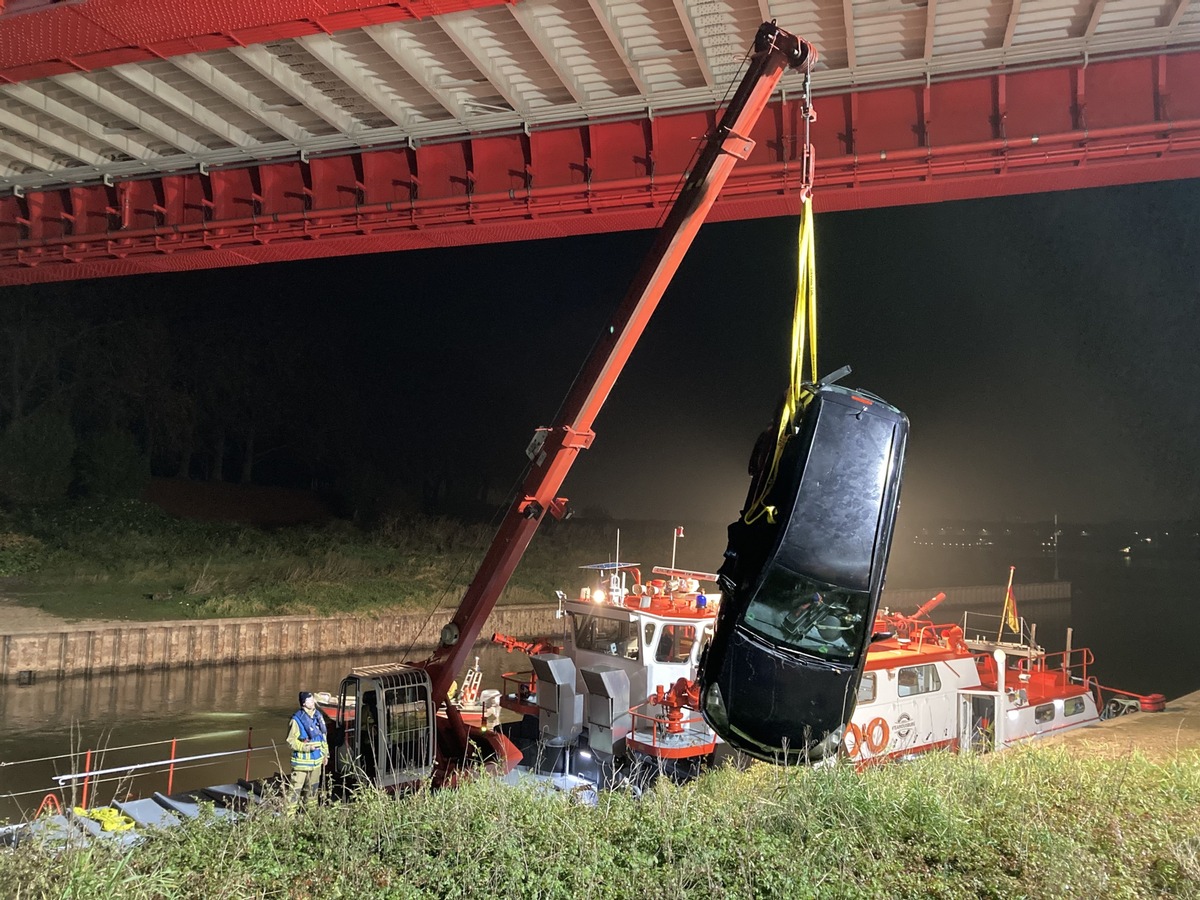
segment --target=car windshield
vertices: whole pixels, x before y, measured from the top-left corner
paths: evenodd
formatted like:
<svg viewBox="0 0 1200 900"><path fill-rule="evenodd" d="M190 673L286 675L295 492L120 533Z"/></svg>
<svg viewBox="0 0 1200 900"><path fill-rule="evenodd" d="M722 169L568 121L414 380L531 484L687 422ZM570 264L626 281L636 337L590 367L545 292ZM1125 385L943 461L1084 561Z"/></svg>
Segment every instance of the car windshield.
<svg viewBox="0 0 1200 900"><path fill-rule="evenodd" d="M776 645L829 659L848 660L856 657L863 643L867 625L869 593L833 587L775 567L749 604L744 617L746 627Z"/></svg>

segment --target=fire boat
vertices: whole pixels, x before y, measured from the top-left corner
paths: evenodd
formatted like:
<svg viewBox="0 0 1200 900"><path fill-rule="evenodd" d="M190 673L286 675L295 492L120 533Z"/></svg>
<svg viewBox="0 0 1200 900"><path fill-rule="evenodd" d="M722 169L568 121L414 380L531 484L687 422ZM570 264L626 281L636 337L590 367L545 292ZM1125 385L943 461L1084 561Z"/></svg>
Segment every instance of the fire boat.
<svg viewBox="0 0 1200 900"><path fill-rule="evenodd" d="M621 562L584 566L601 577L571 598L559 593L559 616L567 620L561 645L547 639L527 643L499 634L492 639L510 650L529 653L530 669L504 673L498 702L511 720L500 726L523 752L522 771L583 777L600 789L625 780L630 769L689 774L730 754L700 715L696 678L702 655L712 634L721 600L713 574L654 567L652 579L643 581L639 564ZM938 750L981 753L999 751L1136 711L1161 711L1166 704L1162 694L1141 695L1101 685L1092 671L1094 658L1089 648L1072 648L1069 628L1065 651L1050 653L1036 643L1036 626L1014 616L965 613L960 623L936 623L928 616L947 596L941 592L911 615L880 608L851 714L842 734L840 759L861 767Z"/></svg>

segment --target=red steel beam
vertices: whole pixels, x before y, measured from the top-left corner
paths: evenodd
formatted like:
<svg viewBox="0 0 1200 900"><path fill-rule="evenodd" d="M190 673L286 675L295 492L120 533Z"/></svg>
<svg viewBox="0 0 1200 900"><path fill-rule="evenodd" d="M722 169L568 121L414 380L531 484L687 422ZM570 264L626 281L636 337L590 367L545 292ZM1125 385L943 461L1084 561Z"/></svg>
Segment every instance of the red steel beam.
<svg viewBox="0 0 1200 900"><path fill-rule="evenodd" d="M283 0L83 0L51 3L20 13L21 4L10 1L8 15L0 15L0 83L9 83L77 71L89 71L121 64L355 28L510 3L514 0Z"/></svg>
<svg viewBox="0 0 1200 900"><path fill-rule="evenodd" d="M655 227L700 136L714 127L715 112L693 112L630 120L322 158L173 175L106 186L80 186L0 198L0 285L207 268L361 253L500 242ZM1188 87L1200 82L1200 52L1089 64L1084 107L1076 68L1059 68L825 97L816 99L816 209L831 211L1185 178L1200 178L1200 94ZM769 106L751 135L757 143L749 159L734 170L708 220L712 221L794 214L798 208L802 124L797 101Z"/></svg>

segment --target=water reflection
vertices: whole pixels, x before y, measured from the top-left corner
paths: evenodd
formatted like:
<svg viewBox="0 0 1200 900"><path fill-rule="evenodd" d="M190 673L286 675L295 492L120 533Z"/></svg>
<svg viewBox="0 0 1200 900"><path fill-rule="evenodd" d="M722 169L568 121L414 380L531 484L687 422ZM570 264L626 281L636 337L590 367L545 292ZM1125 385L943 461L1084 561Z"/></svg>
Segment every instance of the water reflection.
<svg viewBox="0 0 1200 900"><path fill-rule="evenodd" d="M33 811L57 775L84 770L86 750L95 750L91 770L171 758L171 739L179 739L175 756L193 756L247 747L250 740L259 751L249 755L249 778L259 778L287 768L286 736L289 716L297 709L299 689L336 693L343 677L354 666L395 662L395 654L374 654L100 675L91 678L43 679L30 686L0 685L0 720L6 723L0 734L0 822ZM246 753L213 762L200 761L176 771L174 789L235 780L246 775ZM507 653L500 647L485 646L477 649L485 686L500 683L500 673L526 667L524 655ZM140 776L133 792L140 795L167 788L167 772ZM103 800L131 789L127 779L112 778L100 787ZM17 765L18 761L37 759L38 763Z"/></svg>

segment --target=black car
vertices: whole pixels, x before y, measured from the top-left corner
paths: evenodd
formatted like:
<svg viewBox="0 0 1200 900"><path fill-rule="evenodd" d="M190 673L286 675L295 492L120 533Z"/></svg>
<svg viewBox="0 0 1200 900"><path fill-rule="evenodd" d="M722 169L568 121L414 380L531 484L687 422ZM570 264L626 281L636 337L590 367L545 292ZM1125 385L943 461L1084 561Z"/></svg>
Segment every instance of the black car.
<svg viewBox="0 0 1200 900"><path fill-rule="evenodd" d="M729 541L720 575L723 598L714 634L700 667L701 707L706 721L728 745L759 758L782 762L814 761L836 752L853 709L878 606L898 507L908 422L904 413L874 395L823 382L809 388L811 397L775 461L776 430L761 437L752 464L753 481L743 516L729 528Z"/></svg>

